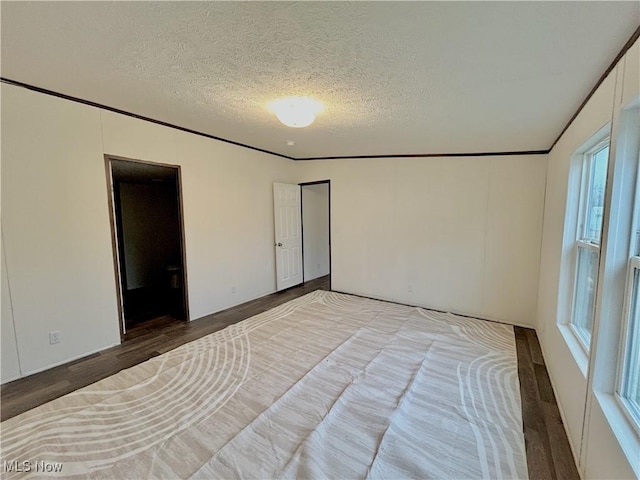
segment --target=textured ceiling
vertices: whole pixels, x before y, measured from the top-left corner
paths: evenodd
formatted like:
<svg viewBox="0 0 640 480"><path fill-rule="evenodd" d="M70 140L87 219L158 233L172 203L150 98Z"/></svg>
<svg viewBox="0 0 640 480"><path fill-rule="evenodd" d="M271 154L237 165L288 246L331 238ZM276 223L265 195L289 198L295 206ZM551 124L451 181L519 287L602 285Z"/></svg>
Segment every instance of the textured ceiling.
<svg viewBox="0 0 640 480"><path fill-rule="evenodd" d="M2 77L22 82L296 158L329 156L546 150L640 22L640 2L600 2L86 2L2 2ZM325 104L325 112L307 129L292 129L280 125L265 105L276 97L297 94L313 96Z"/></svg>

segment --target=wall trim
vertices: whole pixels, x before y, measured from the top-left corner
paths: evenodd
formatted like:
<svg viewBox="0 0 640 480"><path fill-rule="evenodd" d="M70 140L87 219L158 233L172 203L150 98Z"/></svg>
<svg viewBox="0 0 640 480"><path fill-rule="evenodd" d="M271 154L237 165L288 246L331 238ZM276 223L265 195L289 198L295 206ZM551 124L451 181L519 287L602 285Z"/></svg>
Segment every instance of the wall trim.
<svg viewBox="0 0 640 480"><path fill-rule="evenodd" d="M257 147L245 144L206 133L198 131L166 122L123 110L113 107L54 91L4 77L0 77L0 83L2 83L23 88L47 95L105 110L171 128L188 133L212 139L268 154L291 160L296 160L292 157Z"/></svg>
<svg viewBox="0 0 640 480"><path fill-rule="evenodd" d="M441 153L390 154L376 155L353 155L337 156L303 157L298 158L282 154L199 131L180 126L88 100L54 91L26 83L0 76L0 83L25 88L29 90L113 112L189 133L287 159L297 161L324 160L357 159L406 158L462 157L505 156L538 155L545 155L550 153L557 143L574 121L598 88L640 36L640 26L637 28L618 53L561 131L549 148L540 150L484 152Z"/></svg>
<svg viewBox="0 0 640 480"><path fill-rule="evenodd" d="M549 150L531 150L527 151L509 151L487 152L444 153L427 153L405 154L364 155L339 156L313 157L295 158L296 161L329 160L352 159L373 159L396 158L425 158L448 157L474 157L497 156L541 155L549 154Z"/></svg>
<svg viewBox="0 0 640 480"><path fill-rule="evenodd" d="M637 28L607 68L600 77L592 89L588 94L552 144L548 150L549 153L555 146L574 121L593 95L607 77L613 70L626 53L640 37L640 26Z"/></svg>
<svg viewBox="0 0 640 480"><path fill-rule="evenodd" d="M449 153L440 154L432 153L400 154L367 155L355 156L301 157L297 158L227 139L203 132L191 129L141 115L81 98L65 94L15 80L0 76L0 83L6 84L23 88L47 95L105 110L174 129L188 133L216 140L294 161L319 160L363 158L419 158L442 157L468 157L491 156L503 156L548 154L549 150L498 152L483 152Z"/></svg>

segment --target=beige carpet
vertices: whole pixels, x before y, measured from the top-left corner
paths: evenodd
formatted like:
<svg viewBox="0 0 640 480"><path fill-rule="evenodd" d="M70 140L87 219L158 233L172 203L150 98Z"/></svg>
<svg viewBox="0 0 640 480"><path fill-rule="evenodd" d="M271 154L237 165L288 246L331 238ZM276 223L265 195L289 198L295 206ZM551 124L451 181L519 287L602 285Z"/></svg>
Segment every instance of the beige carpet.
<svg viewBox="0 0 640 480"><path fill-rule="evenodd" d="M176 349L2 423L2 461L61 461L63 470L54 477L77 475L94 478L449 478L527 478L514 333L509 326L341 294L317 291ZM5 479L25 473L4 473Z"/></svg>

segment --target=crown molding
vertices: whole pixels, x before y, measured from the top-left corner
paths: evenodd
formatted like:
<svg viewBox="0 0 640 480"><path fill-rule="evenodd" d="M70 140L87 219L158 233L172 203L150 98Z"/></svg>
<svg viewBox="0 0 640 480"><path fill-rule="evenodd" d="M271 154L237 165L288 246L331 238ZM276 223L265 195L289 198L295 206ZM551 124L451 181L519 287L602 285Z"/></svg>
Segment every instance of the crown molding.
<svg viewBox="0 0 640 480"><path fill-rule="evenodd" d="M576 111L561 131L549 148L549 152L553 149L560 139L571 125L590 99L606 78L613 70L626 53L640 36L640 25L635 31L600 77L592 89L585 98Z"/></svg>
<svg viewBox="0 0 640 480"><path fill-rule="evenodd" d="M640 25L622 48L608 67L604 72L573 115L548 149L540 150L514 151L481 152L445 153L386 154L378 155L348 155L344 156L294 157L278 153L257 147L166 122L80 98L47 89L4 77L0 77L0 82L34 91L40 93L98 108L196 135L242 147L294 161L330 160L351 159L409 158L461 157L508 156L535 155L542 155L547 154L551 151L579 114L598 88L640 36Z"/></svg>
<svg viewBox="0 0 640 480"><path fill-rule="evenodd" d="M296 160L293 157L271 151L220 137L203 132L187 128L120 109L80 98L68 95L4 77L0 77L0 82L6 84L20 87L40 93L101 109L149 122L192 134L220 141L253 150L291 160Z"/></svg>

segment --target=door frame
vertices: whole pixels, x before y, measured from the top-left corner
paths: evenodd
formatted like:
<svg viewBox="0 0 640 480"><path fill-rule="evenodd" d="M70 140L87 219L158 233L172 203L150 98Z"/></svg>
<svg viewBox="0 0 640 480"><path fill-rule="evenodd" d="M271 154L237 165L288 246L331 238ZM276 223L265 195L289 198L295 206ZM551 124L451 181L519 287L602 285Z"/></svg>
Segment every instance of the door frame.
<svg viewBox="0 0 640 480"><path fill-rule="evenodd" d="M115 190L113 182L112 161L124 161L176 169L177 187L177 197L180 226L180 243L182 262L182 274L183 298L185 321L190 321L188 290L188 280L187 269L186 248L182 186L181 166L179 165L136 159L109 154L104 154L105 169L107 190L107 198L111 235L118 314L118 319L121 341L125 340L126 328L124 313L124 298L122 288L123 282L126 282L124 260L120 258L119 245L123 242L121 226L117 225L116 202Z"/></svg>
<svg viewBox="0 0 640 480"><path fill-rule="evenodd" d="M328 179L316 181L299 183L300 188L301 218L301 229L302 251L302 272L303 284L305 283L304 264L304 229L303 204L302 187L323 184L328 184L328 198L329 232L329 288L331 291L332 285L332 274L333 270L332 259L332 218L331 213L332 209L331 194L331 180Z"/></svg>

